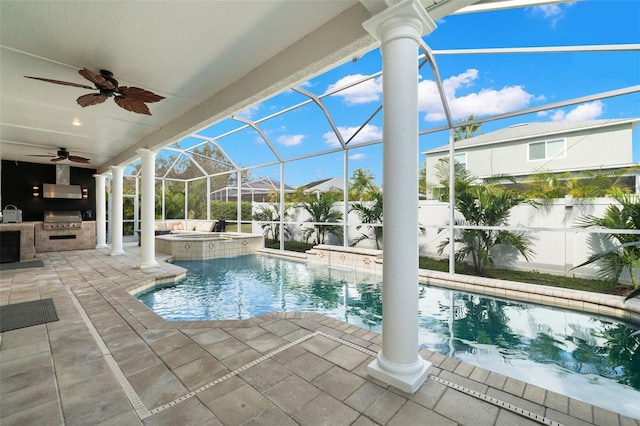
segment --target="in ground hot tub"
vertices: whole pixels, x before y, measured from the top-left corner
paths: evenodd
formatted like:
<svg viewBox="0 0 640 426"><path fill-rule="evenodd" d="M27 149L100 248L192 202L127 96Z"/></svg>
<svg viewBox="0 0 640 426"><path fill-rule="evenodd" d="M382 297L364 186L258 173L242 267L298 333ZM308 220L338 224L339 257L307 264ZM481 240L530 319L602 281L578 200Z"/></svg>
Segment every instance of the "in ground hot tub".
<svg viewBox="0 0 640 426"><path fill-rule="evenodd" d="M256 253L255 252L263 247L263 236L260 234L250 234L226 232L222 233L213 233L186 232L155 236L155 243L156 251L172 255L175 260L200 260L221 257L232 257L240 255Z"/></svg>

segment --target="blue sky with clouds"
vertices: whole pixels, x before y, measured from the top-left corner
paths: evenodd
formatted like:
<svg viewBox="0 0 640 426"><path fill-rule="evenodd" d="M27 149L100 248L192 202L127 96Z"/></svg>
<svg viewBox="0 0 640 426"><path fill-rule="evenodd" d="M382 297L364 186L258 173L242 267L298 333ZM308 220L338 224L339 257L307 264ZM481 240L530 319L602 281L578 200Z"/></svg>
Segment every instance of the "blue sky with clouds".
<svg viewBox="0 0 640 426"><path fill-rule="evenodd" d="M480 118L640 84L640 52L531 53L463 55L438 54L439 51L455 49L562 46L640 43L640 0L585 0L579 2L500 11L449 16L437 22L438 28L423 39L434 52L452 115L456 121L473 114ZM259 127L285 160L321 151L339 148L339 143L322 110L310 101L302 107L260 122ZM323 102L345 140L371 118L348 145L356 148L359 143L382 139L382 112L375 113L381 104L382 80L378 77L323 98ZM481 130L484 134L519 122L605 119L640 117L640 93L601 100L483 124ZM380 53L377 49L353 62L348 62L301 85L302 89L319 96L330 93L337 88L375 74L382 69ZM253 129L248 128L218 140L223 149L240 165L253 165L277 160L260 134ZM285 182L297 185L317 179L343 175L343 156L342 152L332 152L317 158L294 161L285 166ZM420 71L419 94L420 131L447 125L432 71L426 64ZM283 109L310 100L302 94L290 90L238 114L250 120L261 120ZM368 168L381 184L382 172L382 146L375 145L350 149L348 175L356 168ZM420 139L420 152L447 143L447 132L423 135ZM218 136L243 124L233 120L227 120L199 133L209 136ZM252 176L279 177L279 167L271 166L251 171ZM640 162L640 129L634 132L634 162Z"/></svg>

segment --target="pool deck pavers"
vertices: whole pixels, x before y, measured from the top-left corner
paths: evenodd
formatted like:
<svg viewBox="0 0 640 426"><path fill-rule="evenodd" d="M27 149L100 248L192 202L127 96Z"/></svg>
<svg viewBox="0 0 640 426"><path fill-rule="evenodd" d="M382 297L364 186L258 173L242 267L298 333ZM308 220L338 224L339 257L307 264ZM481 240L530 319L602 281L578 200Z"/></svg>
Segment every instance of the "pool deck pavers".
<svg viewBox="0 0 640 426"><path fill-rule="evenodd" d="M125 244L126 255L111 256L106 249L47 253L36 256L44 261L44 267L0 271L0 305L53 297L59 321L0 333L0 423L4 425L284 425L544 425L504 407L450 387L455 384L531 412L540 419L570 425L640 426L640 421L438 354L421 350L421 355L433 363L432 375L416 393L409 395L368 376L367 367L383 341L379 334L313 313L277 313L241 321L165 322L127 292L132 288L181 273L181 269L158 258L158 267L139 270L139 248Z"/></svg>

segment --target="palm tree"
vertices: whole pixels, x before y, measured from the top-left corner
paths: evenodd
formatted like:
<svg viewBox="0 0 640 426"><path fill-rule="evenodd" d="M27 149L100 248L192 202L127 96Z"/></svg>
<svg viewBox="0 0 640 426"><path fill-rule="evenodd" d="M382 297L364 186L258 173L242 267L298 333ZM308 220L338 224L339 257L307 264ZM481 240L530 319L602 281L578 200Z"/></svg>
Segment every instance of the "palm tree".
<svg viewBox="0 0 640 426"><path fill-rule="evenodd" d="M528 180L524 184L526 197L546 200L550 200L556 198L561 198L565 196L566 192L559 179L559 175L546 172L539 172L529 176Z"/></svg>
<svg viewBox="0 0 640 426"><path fill-rule="evenodd" d="M278 204L270 204L265 206L259 206L253 216L253 220L259 222L263 222L261 225L265 238L268 239L270 234L274 241L280 241L280 225L272 222L280 222L280 214ZM287 208L285 207L283 219L286 221L291 218ZM285 238L290 237L290 230L286 224L284 227L284 234Z"/></svg>
<svg viewBox="0 0 640 426"><path fill-rule="evenodd" d="M313 223L312 227L305 228L303 232L303 237L307 243L311 237L315 235L314 245L323 244L330 233L342 239L343 231L342 225L325 225L321 223L329 222L334 223L343 220L343 213L333 210L333 205L336 200L336 194L330 193L324 193L318 198L313 198L302 203L303 209L311 216L304 222Z"/></svg>
<svg viewBox="0 0 640 426"><path fill-rule="evenodd" d="M561 173L539 172L531 175L524 185L526 189L526 195L530 198L535 198L547 200L564 197L566 195L570 195L577 198L591 198L607 196L617 191L628 192L629 188L622 184L621 179L625 174L634 169L634 168L624 170L604 171L585 171L580 173L570 172Z"/></svg>
<svg viewBox="0 0 640 426"><path fill-rule="evenodd" d="M507 226L511 209L520 204L528 202L524 196L513 191L507 191L497 187L488 185L472 186L463 184L456 186L455 208L464 216L464 220L456 222L460 225L496 227L501 226ZM506 230L484 229L463 229L454 238L454 243L461 245L455 252L456 261L463 261L470 255L475 272L479 275L485 275L488 268L494 266L493 249L499 245L513 248L528 261L534 253L530 246L530 241L525 234ZM438 252L442 254L451 241L449 237L438 245Z"/></svg>
<svg viewBox="0 0 640 426"><path fill-rule="evenodd" d="M479 131L481 127L482 123L477 123L475 124L471 124L458 127L454 128L454 141L458 141L471 138L473 134ZM476 120L477 118L474 114L467 116L467 118L463 120L459 120L459 122L466 122Z"/></svg>
<svg viewBox="0 0 640 426"><path fill-rule="evenodd" d="M573 269L596 262L601 265L600 275L603 279L617 283L625 268L629 273L635 291L631 295L640 294L639 284L635 276L635 268L640 269L640 235L632 234L612 233L603 234L603 240L615 246L590 256L588 260ZM640 229L640 198L636 195L626 193L621 190L615 190L611 196L621 205L610 204L602 218L590 215L580 218L578 222L580 227L589 228L599 228L635 230Z"/></svg>
<svg viewBox="0 0 640 426"><path fill-rule="evenodd" d="M371 198L372 191L377 190L377 188L373 182L375 177L369 169L356 168L354 171L350 179L349 200L370 200Z"/></svg>
<svg viewBox="0 0 640 426"><path fill-rule="evenodd" d="M438 200L446 202L449 200L449 159L440 159L435 166L435 174L442 188L434 188L434 193L437 197ZM454 172L455 188L465 188L470 186L476 179L464 166L454 159Z"/></svg>
<svg viewBox="0 0 640 426"><path fill-rule="evenodd" d="M372 195L374 201L363 203L365 202L358 202L352 204L349 211L357 214L362 224L377 224L382 225L383 217L383 196L381 191L375 191ZM370 225L366 228L373 231L373 238L375 238L376 249L381 249L381 245L383 237L383 230L382 226L372 226ZM369 234L364 233L353 240L352 247L363 241L372 238ZM365 225L358 225L355 229L359 230Z"/></svg>
<svg viewBox="0 0 640 426"><path fill-rule="evenodd" d="M420 168L419 172L418 183L418 190L420 199L421 199L426 195L428 187L427 185L426 178L426 167L422 167L424 168Z"/></svg>

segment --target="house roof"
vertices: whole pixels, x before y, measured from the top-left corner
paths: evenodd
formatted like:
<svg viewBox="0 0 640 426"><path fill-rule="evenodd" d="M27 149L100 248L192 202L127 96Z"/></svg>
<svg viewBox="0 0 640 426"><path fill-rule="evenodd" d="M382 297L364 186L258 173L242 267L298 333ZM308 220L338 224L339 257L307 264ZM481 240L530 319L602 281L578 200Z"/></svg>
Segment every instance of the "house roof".
<svg viewBox="0 0 640 426"><path fill-rule="evenodd" d="M280 191L280 182L268 177L262 177L242 183L242 192L245 193L264 194L268 194L274 191ZM236 193L237 189L237 186L231 186L212 191L212 193L222 192L226 192L231 195ZM294 192L295 189L291 186L286 184L284 186L284 192L289 193Z"/></svg>
<svg viewBox="0 0 640 426"><path fill-rule="evenodd" d="M455 142L456 149L495 144L533 138L539 138L592 129L630 124L631 128L635 128L640 118L629 118L613 120L615 119L582 121L538 122L516 124L499 130L483 134L467 139ZM449 146L448 144L423 152L425 155L447 151Z"/></svg>
<svg viewBox="0 0 640 426"><path fill-rule="evenodd" d="M342 189L344 185L344 179L334 177L311 182L300 186L305 188L305 192L325 192L330 190L334 188Z"/></svg>

